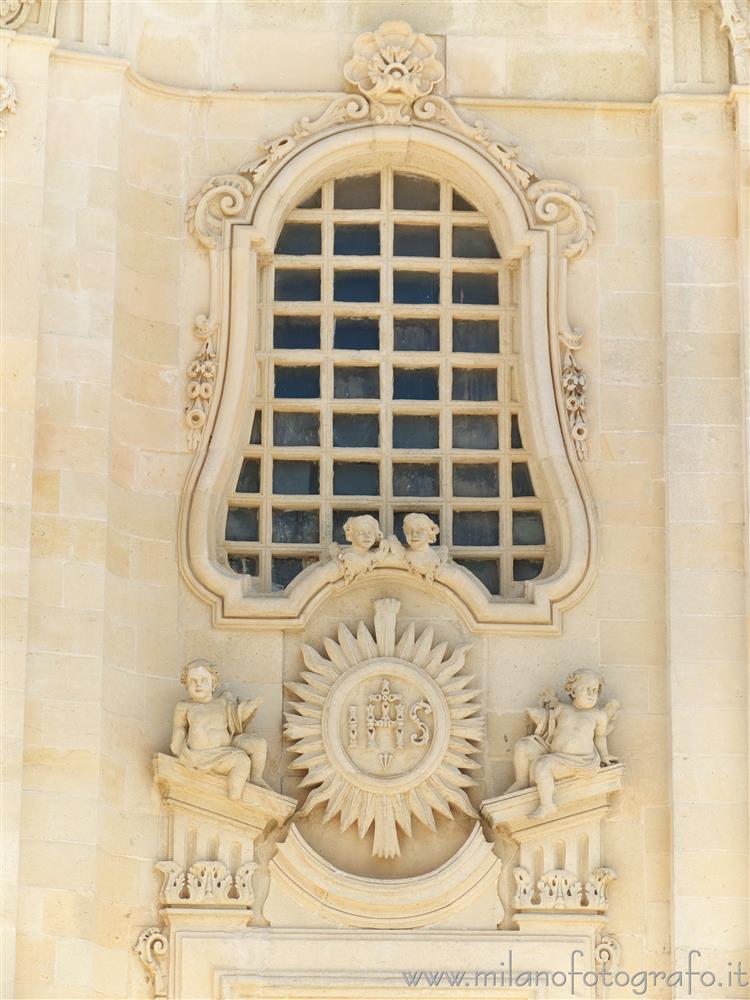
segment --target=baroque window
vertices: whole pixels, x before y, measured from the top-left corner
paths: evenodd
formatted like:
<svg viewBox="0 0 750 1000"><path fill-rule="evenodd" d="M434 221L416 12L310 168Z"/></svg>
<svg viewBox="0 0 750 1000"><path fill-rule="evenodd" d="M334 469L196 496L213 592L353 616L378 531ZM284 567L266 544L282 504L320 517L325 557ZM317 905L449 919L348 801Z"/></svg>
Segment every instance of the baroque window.
<svg viewBox="0 0 750 1000"><path fill-rule="evenodd" d="M326 557L331 542L344 543L344 523L356 513L376 516L384 533L403 538L403 516L412 511L425 512L437 525L454 561L468 569L492 595L522 598L526 581L540 576L551 559L552 512L542 498L541 474L535 466L525 406L519 344L519 272L516 261L502 258L487 219L459 189L441 177L390 167L331 178L298 202L287 216L261 279L256 405L251 427L227 501L225 537L227 563L234 572L249 576L261 592L282 590L305 568Z"/></svg>

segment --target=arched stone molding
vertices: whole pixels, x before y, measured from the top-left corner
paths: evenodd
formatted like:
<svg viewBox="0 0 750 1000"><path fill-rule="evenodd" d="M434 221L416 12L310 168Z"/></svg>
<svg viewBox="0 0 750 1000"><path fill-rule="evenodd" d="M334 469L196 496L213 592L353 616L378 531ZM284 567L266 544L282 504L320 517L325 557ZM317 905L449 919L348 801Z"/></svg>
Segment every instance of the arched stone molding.
<svg viewBox="0 0 750 1000"><path fill-rule="evenodd" d="M189 443L196 453L184 489L180 512L179 547L181 570L192 589L212 606L215 625L271 627L302 627L324 598L345 585L333 564L325 561L302 572L282 596L251 594L248 581L219 564L216 525L239 442L250 426L253 410L259 273L271 257L284 217L291 207L336 171L391 164L434 172L460 185L486 215L504 258L516 261L521 273L522 347L528 405L538 461L548 483L558 519L556 572L526 584L526 603L491 598L472 575L451 563L436 586L474 631L558 629L560 611L578 601L590 583L596 545L594 510L580 463L587 453L585 377L575 357L583 337L567 323L567 265L587 251L596 229L591 212L574 187L564 182L542 180L518 159L516 148L495 139L480 121L468 124L446 99L431 93L437 73L431 71L429 86L423 83L415 100L407 85L393 85L386 97L370 98L366 82L358 81L362 94L340 96L317 119L303 118L288 133L263 144L266 154L232 174L213 177L193 200L187 217L192 234L208 250L210 271L209 307L195 319L195 333L201 345L188 369L186 418ZM409 26L395 21L387 26L410 37ZM405 574L386 568L374 571L403 579Z"/></svg>

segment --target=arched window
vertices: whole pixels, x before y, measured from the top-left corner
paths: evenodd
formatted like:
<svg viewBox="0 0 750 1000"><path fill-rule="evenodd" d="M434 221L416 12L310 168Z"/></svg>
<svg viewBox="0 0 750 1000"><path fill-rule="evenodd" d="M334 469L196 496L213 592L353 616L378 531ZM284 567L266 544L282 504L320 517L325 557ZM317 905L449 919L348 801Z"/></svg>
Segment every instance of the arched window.
<svg viewBox="0 0 750 1000"><path fill-rule="evenodd" d="M525 582L553 572L555 526L540 470L536 465L521 368L518 261L503 259L487 219L456 185L434 174L388 165L379 169L331 177L297 203L284 220L271 262L261 270L255 409L251 431L238 457L226 503L224 559L233 572L250 578L254 592L282 591L307 567L326 557L331 542L344 542L343 525L352 514L373 513L385 534L402 536L403 517L413 510L427 513L440 527L439 543L447 545L452 559L473 573L490 594L515 599L523 596Z"/></svg>

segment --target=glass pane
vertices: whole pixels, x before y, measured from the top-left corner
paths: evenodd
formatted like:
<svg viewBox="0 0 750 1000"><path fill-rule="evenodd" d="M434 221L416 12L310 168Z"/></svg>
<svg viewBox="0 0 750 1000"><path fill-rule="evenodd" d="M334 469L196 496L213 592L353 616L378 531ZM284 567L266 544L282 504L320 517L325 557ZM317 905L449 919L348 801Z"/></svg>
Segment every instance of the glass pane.
<svg viewBox="0 0 750 1000"><path fill-rule="evenodd" d="M320 372L318 366L276 366L274 374L275 378L275 398L302 398L315 399L320 397Z"/></svg>
<svg viewBox="0 0 750 1000"><path fill-rule="evenodd" d="M454 257L471 258L498 258L499 256L495 243L488 227L453 226L452 251Z"/></svg>
<svg viewBox="0 0 750 1000"><path fill-rule="evenodd" d="M380 273L376 270L368 271L364 270L334 271L334 300L348 302L378 302L380 297Z"/></svg>
<svg viewBox="0 0 750 1000"><path fill-rule="evenodd" d="M393 415L393 448L404 448L430 449L439 447L439 421L437 416L407 415Z"/></svg>
<svg viewBox="0 0 750 1000"><path fill-rule="evenodd" d="M319 445L319 427L320 419L318 413L294 412L276 412L273 416L273 442L275 446L288 446L311 447Z"/></svg>
<svg viewBox="0 0 750 1000"><path fill-rule="evenodd" d="M393 394L393 399L405 399L438 400L438 369L434 368L406 369L396 368L393 372L394 383Z"/></svg>
<svg viewBox="0 0 750 1000"><path fill-rule="evenodd" d="M541 511L514 511L512 517L513 527L512 534L513 545L540 545L545 543L545 533Z"/></svg>
<svg viewBox="0 0 750 1000"><path fill-rule="evenodd" d="M473 204L472 204L456 191L454 189L452 199L452 207L453 211L475 211L477 210Z"/></svg>
<svg viewBox="0 0 750 1000"><path fill-rule="evenodd" d="M276 253L294 255L321 254L321 232L319 223L286 223L283 228L276 245Z"/></svg>
<svg viewBox="0 0 750 1000"><path fill-rule="evenodd" d="M498 468L495 463L467 464L461 463L453 463L453 492L455 496L468 497L497 497L499 493L499 485Z"/></svg>
<svg viewBox="0 0 750 1000"><path fill-rule="evenodd" d="M380 254L380 230L378 224L364 224L354 225L336 224L334 230L334 255L354 255L367 256Z"/></svg>
<svg viewBox="0 0 750 1000"><path fill-rule="evenodd" d="M343 495L377 496L379 492L379 467L377 463L352 462L351 463L333 462L333 471L334 494Z"/></svg>
<svg viewBox="0 0 750 1000"><path fill-rule="evenodd" d="M429 497L439 495L439 476L437 464L418 464L394 463L393 470L393 492L395 496Z"/></svg>
<svg viewBox="0 0 750 1000"><path fill-rule="evenodd" d="M514 581L524 581L533 579L537 577L541 574L544 563L543 559L513 559L513 577Z"/></svg>
<svg viewBox="0 0 750 1000"><path fill-rule="evenodd" d="M494 546L499 545L499 517L497 511L462 511L453 513L453 544L457 546Z"/></svg>
<svg viewBox="0 0 750 1000"><path fill-rule="evenodd" d="M274 296L277 301L320 301L320 271L316 269L284 269L276 268L274 278Z"/></svg>
<svg viewBox="0 0 750 1000"><path fill-rule="evenodd" d="M377 318L353 318L345 317L335 319L334 348L346 350L377 350L379 346L379 322Z"/></svg>
<svg viewBox="0 0 750 1000"><path fill-rule="evenodd" d="M379 446L379 417L375 414L333 414L333 447L353 447L358 448Z"/></svg>
<svg viewBox="0 0 750 1000"><path fill-rule="evenodd" d="M499 325L497 320L465 320L453 319L453 351L458 352L499 353Z"/></svg>
<svg viewBox="0 0 750 1000"><path fill-rule="evenodd" d="M420 226L394 225L394 256L438 257L440 253L440 232L438 226Z"/></svg>
<svg viewBox="0 0 750 1000"><path fill-rule="evenodd" d="M246 556L230 555L228 558L229 567L236 573L243 575L258 576L258 559L254 556Z"/></svg>
<svg viewBox="0 0 750 1000"><path fill-rule="evenodd" d="M453 272L453 302L460 304L498 304L499 300L498 289L498 275L494 273L483 274L479 273L469 273Z"/></svg>
<svg viewBox="0 0 750 1000"><path fill-rule="evenodd" d="M254 415L249 442L252 445L262 444L261 439L262 415L260 410L257 410Z"/></svg>
<svg viewBox="0 0 750 1000"><path fill-rule="evenodd" d="M394 319L394 349L400 351L439 351L439 325L437 319Z"/></svg>
<svg viewBox="0 0 750 1000"><path fill-rule="evenodd" d="M283 510L274 508L272 515L272 541L276 543L319 543L319 514L317 510Z"/></svg>
<svg viewBox="0 0 750 1000"><path fill-rule="evenodd" d="M426 272L418 272L396 271L393 276L394 282L394 303L403 303L433 304L439 302L439 295L440 277L438 273Z"/></svg>
<svg viewBox="0 0 750 1000"><path fill-rule="evenodd" d="M317 558L307 557L303 558L297 557L274 557L272 560L272 590L277 591L282 590L292 582L305 568L318 562Z"/></svg>
<svg viewBox="0 0 750 1000"><path fill-rule="evenodd" d="M227 540L249 542L258 541L258 508L228 508L225 536Z"/></svg>
<svg viewBox="0 0 750 1000"><path fill-rule="evenodd" d="M535 495L529 469L527 463L512 463L512 489L514 497L526 497Z"/></svg>
<svg viewBox="0 0 750 1000"><path fill-rule="evenodd" d="M411 512L411 509L400 511L394 511L394 533L404 545L406 542L403 527L404 518ZM440 527L440 519L438 511L422 511L435 523ZM438 536L435 541L429 544L436 546L441 544Z"/></svg>
<svg viewBox="0 0 750 1000"><path fill-rule="evenodd" d="M336 367L334 371L334 397L339 399L370 398L376 399L380 396L379 383L379 367Z"/></svg>
<svg viewBox="0 0 750 1000"><path fill-rule="evenodd" d="M273 463L273 492L277 494L298 495L317 495L319 491L319 469L317 461L290 460L281 460L275 459Z"/></svg>
<svg viewBox="0 0 750 1000"><path fill-rule="evenodd" d="M453 384L452 399L457 400L484 401L497 399L497 369L485 369L453 368Z"/></svg>
<svg viewBox="0 0 750 1000"><path fill-rule="evenodd" d="M394 178L394 208L399 209L433 211L439 210L440 204L439 182L420 176L401 174L397 174Z"/></svg>
<svg viewBox="0 0 750 1000"><path fill-rule="evenodd" d="M333 513L332 525L333 541L342 544L348 544L344 532L344 525L350 517L365 515L373 516L377 521L379 516L378 511L373 509L364 509L350 510L334 510Z"/></svg>
<svg viewBox="0 0 750 1000"><path fill-rule="evenodd" d="M515 449L519 449L523 448L518 416L514 413L511 417L511 448Z"/></svg>
<svg viewBox="0 0 750 1000"><path fill-rule="evenodd" d="M375 174L363 176L357 176L339 179L334 181L334 209L367 209L380 207L380 174Z"/></svg>
<svg viewBox="0 0 750 1000"><path fill-rule="evenodd" d="M452 440L453 448L468 449L498 449L498 428L496 416L486 416L462 414L455 414L453 418L453 436Z"/></svg>
<svg viewBox="0 0 750 1000"><path fill-rule="evenodd" d="M274 316L273 347L279 349L320 349L320 318L316 316Z"/></svg>
<svg viewBox="0 0 750 1000"><path fill-rule="evenodd" d="M241 469L236 488L236 492L241 493L258 493L260 490L260 459L244 459Z"/></svg>
<svg viewBox="0 0 750 1000"><path fill-rule="evenodd" d="M463 566L475 575L491 594L498 595L500 591L499 578L499 562L495 560L456 559L456 563Z"/></svg>
<svg viewBox="0 0 750 1000"><path fill-rule="evenodd" d="M306 199L299 203L297 207L301 209L315 209L321 207L321 189L318 189Z"/></svg>

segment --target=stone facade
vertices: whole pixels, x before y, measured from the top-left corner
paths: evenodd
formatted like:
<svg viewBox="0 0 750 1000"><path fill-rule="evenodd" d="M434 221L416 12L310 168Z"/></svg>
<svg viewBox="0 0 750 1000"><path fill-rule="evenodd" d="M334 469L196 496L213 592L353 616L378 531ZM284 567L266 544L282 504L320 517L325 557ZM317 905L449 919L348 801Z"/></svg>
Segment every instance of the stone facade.
<svg viewBox="0 0 750 1000"><path fill-rule="evenodd" d="M748 10L746 0L452 0L377 2L11 0L0 5L4 265L3 995L9 997L410 996L402 970L497 970L499 949L513 949L524 969L567 969L575 947L589 969L684 971L690 961L724 980L704 995L739 999L749 992L727 969L748 968L748 415L750 411ZM220 560L227 487L219 472L249 439L258 294L294 190L346 171L346 150L374 169L424 169L477 198L503 253L516 267L522 384L538 466L556 519L544 555L552 569L511 601L493 597L441 547L426 549L382 523L371 539L349 538L280 594L264 597ZM263 777L229 799L224 771L200 770L168 755L181 668L197 658L215 663L238 705L261 698L248 730L269 749ZM587 733L562 689L574 671L596 671L606 692L584 744L555 742L550 720L566 714ZM514 772L514 749L522 739L538 740L528 782ZM538 816L537 773L554 772L554 813ZM651 983L648 997L687 996L688 983ZM223 201L202 201L213 179L230 177ZM305 726L327 759L304 761ZM371 34L394 18L399 22L398 43Z"/></svg>

